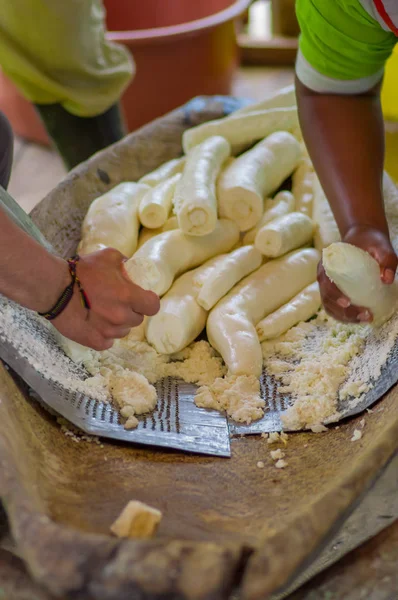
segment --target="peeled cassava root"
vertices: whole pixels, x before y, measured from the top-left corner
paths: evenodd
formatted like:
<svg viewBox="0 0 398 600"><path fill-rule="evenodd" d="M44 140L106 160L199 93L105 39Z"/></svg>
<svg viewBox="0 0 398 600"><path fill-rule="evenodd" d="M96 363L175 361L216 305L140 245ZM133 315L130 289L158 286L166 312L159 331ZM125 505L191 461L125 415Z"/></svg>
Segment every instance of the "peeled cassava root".
<svg viewBox="0 0 398 600"><path fill-rule="evenodd" d="M265 203L265 208L263 216L256 226L248 231L244 236L243 241L244 244L250 244L254 243L258 231L266 224L276 219L292 212L295 210L295 199L291 192L287 191L281 191L272 199L267 199Z"/></svg>
<svg viewBox="0 0 398 600"><path fill-rule="evenodd" d="M306 287L298 294L288 302L259 322L256 328L260 342L269 339L277 338L296 325L300 322L309 320L319 309L321 305L321 298L318 283L314 282Z"/></svg>
<svg viewBox="0 0 398 600"><path fill-rule="evenodd" d="M218 210L216 194L216 180L223 164L230 154L230 147L228 142L220 136L214 136L192 149L188 154L183 174L176 187L174 198L174 208L180 228L183 232L190 235L201 236L209 234L215 229L218 216Z"/></svg>
<svg viewBox="0 0 398 600"><path fill-rule="evenodd" d="M165 223L162 227L154 229L147 228L145 227L141 228L139 235L137 248L139 249L145 242L154 237L166 231L170 231L178 228L178 224L177 217L171 216Z"/></svg>
<svg viewBox="0 0 398 600"><path fill-rule="evenodd" d="M211 260L212 268L203 272L198 272L194 279L194 284L197 291L197 301L204 309L209 310L230 291L232 287L244 277L258 268L261 264L263 259L260 252L253 247L248 245L237 249L228 254L222 255Z"/></svg>
<svg viewBox="0 0 398 600"><path fill-rule="evenodd" d="M312 240L314 229L314 225L311 219L307 216L298 212L292 212L292 213L282 216L262 226L258 232L255 239L255 246L264 256L274 258L281 256L292 250L300 247Z"/></svg>
<svg viewBox="0 0 398 600"><path fill-rule="evenodd" d="M332 244L323 250L322 257L323 266L328 277L350 300L352 304L367 308L373 313L373 323L378 326L389 319L394 313L397 307L398 295L398 285L396 281L391 285L387 285L382 282L380 276L380 268L376 260L365 251L355 246L341 242Z"/></svg>
<svg viewBox="0 0 398 600"><path fill-rule="evenodd" d="M296 210L310 217L312 216L313 198L314 176L315 176L313 167L309 159L304 158L300 162L299 166L293 174L292 179L292 192L295 198L296 204Z"/></svg>
<svg viewBox="0 0 398 600"><path fill-rule="evenodd" d="M150 189L146 185L134 183L121 183L114 188L92 202L85 217L82 227L82 237L78 249L80 254L87 254L108 247L113 247L129 258L136 250L140 225L138 215L139 206L144 195Z"/></svg>
<svg viewBox="0 0 398 600"><path fill-rule="evenodd" d="M264 211L264 197L271 195L295 169L300 159L301 151L298 141L290 134L286 132L276 132L271 135L228 165L219 178L217 189L218 195L220 216L234 220L239 226L241 231L246 231L254 227L260 220Z"/></svg>
<svg viewBox="0 0 398 600"><path fill-rule="evenodd" d="M181 177L179 173L148 190L142 199L139 208L139 215L140 221L144 227L153 229L160 228L165 224L171 212L176 185Z"/></svg>
<svg viewBox="0 0 398 600"><path fill-rule="evenodd" d="M170 178L176 174L182 172L184 168L185 162L185 157L179 157L171 160L161 165L153 171L143 176L139 181L139 183L142 183L152 187L156 186Z"/></svg>
<svg viewBox="0 0 398 600"><path fill-rule="evenodd" d="M332 243L340 241L341 237L332 211L328 201L318 178L315 174L314 176L313 189L313 211L312 218L316 224L316 228L314 236L314 245L320 252L324 248L328 247Z"/></svg>
<svg viewBox="0 0 398 600"><path fill-rule="evenodd" d="M155 316L148 319L146 329L146 339L156 350L160 354L171 354L179 352L192 343L205 327L208 312L197 303L193 281L196 271L203 270L203 266L188 272L177 279L161 300L160 310Z"/></svg>
<svg viewBox="0 0 398 600"><path fill-rule="evenodd" d="M216 255L230 251L237 243L239 239L239 231L237 225L231 221L224 219L217 220L216 229L210 235L197 237L193 236L187 236L179 229L165 232L152 238L142 245L131 259L124 264L129 276L132 268L136 273L141 268L145 271L150 269L153 276L151 290L161 296L170 288L175 278L187 271L196 267Z"/></svg>
<svg viewBox="0 0 398 600"><path fill-rule="evenodd" d="M262 369L262 352L255 326L263 319L288 301L306 286L315 281L316 277L317 266L320 256L317 250L310 248L295 251L281 258L269 262L262 266L236 286L222 299L210 313L207 322L207 333L210 344L221 354L231 374L238 375L251 375L260 376Z"/></svg>
<svg viewBox="0 0 398 600"><path fill-rule="evenodd" d="M183 148L186 153L195 146L201 143L208 138L216 135L224 137L231 145L232 155L240 152L243 148L247 147L273 133L279 131L296 132L299 128L298 116L296 107L288 107L286 108L274 108L260 111L243 113L232 118L214 120L190 129L184 132L183 137Z"/></svg>

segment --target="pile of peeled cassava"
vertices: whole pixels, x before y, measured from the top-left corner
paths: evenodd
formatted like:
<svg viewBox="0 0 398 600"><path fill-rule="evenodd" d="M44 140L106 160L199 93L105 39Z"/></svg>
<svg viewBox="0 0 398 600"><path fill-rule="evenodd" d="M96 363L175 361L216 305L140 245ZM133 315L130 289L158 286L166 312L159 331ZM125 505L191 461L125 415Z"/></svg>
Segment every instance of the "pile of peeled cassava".
<svg viewBox="0 0 398 600"><path fill-rule="evenodd" d="M205 123L185 131L182 142L185 154L162 165L136 182L121 183L92 202L83 223L79 253L83 255L107 247L114 247L127 257L126 269L133 282L157 293L161 299L160 311L131 332L130 340L151 345L158 355L172 357L186 351L205 329L212 354L223 360L223 376L198 391L196 401L199 406L224 410L237 421L249 422L262 416L265 402L260 396L259 378L263 367L262 342L279 337L300 322L306 321L318 312L321 303L316 274L322 250L340 240L338 230L326 198L315 174L300 134L294 88L290 86L262 102L244 108L224 118ZM137 424L136 415L144 411L135 409L123 384L119 403L132 428ZM109 389L118 395L117 372ZM348 275L332 270L337 284ZM156 395L152 391L148 411L156 407ZM151 383L159 378L154 372ZM166 373L160 369L159 377Z"/></svg>

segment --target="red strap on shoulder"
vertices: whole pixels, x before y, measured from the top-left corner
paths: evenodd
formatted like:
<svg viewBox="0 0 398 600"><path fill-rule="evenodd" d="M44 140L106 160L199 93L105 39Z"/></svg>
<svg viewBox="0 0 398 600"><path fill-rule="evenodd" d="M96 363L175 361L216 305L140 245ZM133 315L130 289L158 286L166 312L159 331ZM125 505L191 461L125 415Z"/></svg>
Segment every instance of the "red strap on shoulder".
<svg viewBox="0 0 398 600"><path fill-rule="evenodd" d="M397 36L398 36L398 27L396 27L387 12L385 8L383 0L373 0L376 8L379 14L390 30Z"/></svg>

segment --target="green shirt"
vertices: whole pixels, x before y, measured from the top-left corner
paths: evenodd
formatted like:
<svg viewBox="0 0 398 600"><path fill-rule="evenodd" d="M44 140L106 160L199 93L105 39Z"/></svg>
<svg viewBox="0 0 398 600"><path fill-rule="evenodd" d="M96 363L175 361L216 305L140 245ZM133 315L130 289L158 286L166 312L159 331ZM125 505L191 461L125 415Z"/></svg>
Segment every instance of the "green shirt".
<svg viewBox="0 0 398 600"><path fill-rule="evenodd" d="M296 68L298 78L309 88L319 92L342 93L359 93L371 88L382 78L385 64L392 52L397 39L393 32L385 29L365 10L359 0L297 0L296 5L297 15L301 30Z"/></svg>

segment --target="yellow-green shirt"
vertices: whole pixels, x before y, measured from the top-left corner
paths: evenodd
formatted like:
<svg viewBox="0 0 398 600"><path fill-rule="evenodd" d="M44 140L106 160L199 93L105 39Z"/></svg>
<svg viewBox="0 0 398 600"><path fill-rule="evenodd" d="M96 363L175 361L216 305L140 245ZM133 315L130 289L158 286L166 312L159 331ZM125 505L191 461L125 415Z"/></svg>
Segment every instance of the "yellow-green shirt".
<svg viewBox="0 0 398 600"><path fill-rule="evenodd" d="M383 76L385 63L391 54L397 40L398 28L398 0L296 0L296 11L301 30L296 68L297 77L309 88L321 93L335 93L352 94L364 92L379 82Z"/></svg>

